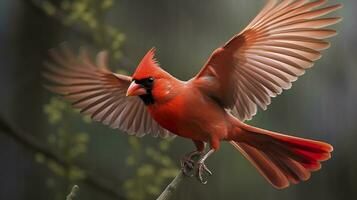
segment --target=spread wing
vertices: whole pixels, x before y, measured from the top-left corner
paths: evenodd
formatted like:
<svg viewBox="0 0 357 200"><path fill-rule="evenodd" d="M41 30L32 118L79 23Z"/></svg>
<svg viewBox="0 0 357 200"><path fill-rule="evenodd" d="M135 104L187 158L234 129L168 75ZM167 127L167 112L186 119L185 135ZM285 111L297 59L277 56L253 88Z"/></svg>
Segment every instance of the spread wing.
<svg viewBox="0 0 357 200"><path fill-rule="evenodd" d="M107 66L107 54L103 51L97 54L97 63L94 64L84 49L80 56L76 57L72 51L67 46L62 46L61 51L51 50L50 54L54 62L46 62L47 71L43 74L47 79L52 82L52 86L47 86L48 89L56 93L60 94L66 99L72 102L73 107L81 109L81 113L90 115L95 121L99 121L115 129L119 129L124 131L131 135L142 136L147 134L164 137L173 136L173 134L163 128L155 121L151 117L141 99L137 97L126 97L126 91L129 86L131 81L131 77L119 74L112 73Z"/></svg>
<svg viewBox="0 0 357 200"><path fill-rule="evenodd" d="M321 51L329 47L329 43L323 40L336 34L336 30L324 29L324 27L337 23L342 19L338 17L321 17L334 11L342 7L341 4L319 8L327 2L324 0L309 1L303 0L268 0L265 6L249 25L239 34L235 36L222 47L217 49L211 56L205 65L194 79L202 90L212 97L227 109L231 109L233 113L241 120L251 119L257 112L257 105L265 110L271 101L271 97L274 97L281 93L283 89L289 89L294 81L300 76L304 74L305 70L313 66L314 62L321 57Z"/></svg>

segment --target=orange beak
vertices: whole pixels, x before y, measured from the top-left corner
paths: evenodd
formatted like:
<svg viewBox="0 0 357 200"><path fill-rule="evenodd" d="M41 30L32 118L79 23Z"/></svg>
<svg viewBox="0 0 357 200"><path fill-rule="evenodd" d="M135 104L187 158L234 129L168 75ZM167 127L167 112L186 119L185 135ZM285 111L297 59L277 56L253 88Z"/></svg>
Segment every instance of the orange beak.
<svg viewBox="0 0 357 200"><path fill-rule="evenodd" d="M127 90L126 96L137 96L147 94L146 89L141 86L140 84L137 84L133 81L130 85Z"/></svg>

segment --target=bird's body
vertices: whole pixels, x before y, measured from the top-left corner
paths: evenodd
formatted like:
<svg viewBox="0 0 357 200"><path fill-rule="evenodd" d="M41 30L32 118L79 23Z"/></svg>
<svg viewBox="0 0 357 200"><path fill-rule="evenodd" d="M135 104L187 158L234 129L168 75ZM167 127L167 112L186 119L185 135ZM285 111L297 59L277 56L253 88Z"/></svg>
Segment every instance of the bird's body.
<svg viewBox="0 0 357 200"><path fill-rule="evenodd" d="M63 48L63 53L52 52L55 64L47 63L49 72L44 75L57 85L47 87L72 101L74 107L79 108L85 114L90 114L94 120L139 136L150 134L163 137L177 135L192 140L198 149L185 156L181 163L185 175L193 169L194 162L191 158L196 155L200 156L197 166L197 176L201 182L205 183L202 176L203 172L211 173L204 163L208 156L219 149L221 141L228 141L247 158L272 185L278 188L285 188L291 183L297 183L308 179L311 172L320 169L320 162L329 159L332 146L327 143L289 136L251 126L243 123L256 114L258 106L265 110L270 103L272 97L279 95L284 89L289 89L294 81L313 65L313 62L321 57L320 51L329 47L329 43L322 40L336 34L335 30L322 28L340 22L339 17L325 18L318 18L339 9L342 5L336 5L319 8L326 0L307 1L301 0L269 0L264 8L244 30L213 52L198 74L188 81L180 81L161 68L154 58L155 50L150 50L144 57L131 77L113 73L107 68L106 53L99 54L95 65L84 51L79 60L68 48ZM210 145L210 150L205 152L205 143Z"/></svg>
<svg viewBox="0 0 357 200"><path fill-rule="evenodd" d="M227 134L231 127L231 115L226 112L217 102L203 94L196 86L193 81L181 82L183 81L176 81L172 84L175 89L171 94L164 96L170 96L164 100L166 101L160 102L160 101L148 106L148 110L152 117L163 127L171 132L183 137L198 141L207 142L214 138L222 140L227 138ZM154 99L158 98L155 92L153 92L153 97Z"/></svg>

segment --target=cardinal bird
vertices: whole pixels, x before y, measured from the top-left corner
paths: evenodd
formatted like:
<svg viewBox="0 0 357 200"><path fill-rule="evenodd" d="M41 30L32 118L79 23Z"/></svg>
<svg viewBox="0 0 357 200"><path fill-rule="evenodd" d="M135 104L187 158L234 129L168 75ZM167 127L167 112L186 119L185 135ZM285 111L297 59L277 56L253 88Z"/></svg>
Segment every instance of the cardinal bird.
<svg viewBox="0 0 357 200"><path fill-rule="evenodd" d="M97 54L97 61L93 62L84 49L78 57L70 48L63 46L58 50L51 50L52 61L46 63L47 69L44 76L52 82L47 86L51 91L60 94L83 113L115 129L119 129L133 135L140 136L149 135L166 137L179 136L192 140L197 149L181 158L182 172L187 175L194 173L201 183L206 183L207 175L212 174L205 164L206 159L220 148L221 141L229 142L248 159L267 181L277 188L282 188L309 179L310 173L321 168L320 162L329 159L333 147L327 143L285 135L279 133L261 129L244 123L245 120L249 120L256 114L258 106L265 111L273 98L290 88L295 81L321 57L321 51L329 47L329 43L323 40L335 35L337 31L323 28L341 21L340 17L321 17L342 7L340 4L325 7L326 0L307 1L303 0L268 0L265 6L246 28L212 53L197 75L187 81L182 81L171 75L159 66L155 59L155 49L149 50L140 62L132 76L113 73L107 66L107 53L103 51Z"/></svg>

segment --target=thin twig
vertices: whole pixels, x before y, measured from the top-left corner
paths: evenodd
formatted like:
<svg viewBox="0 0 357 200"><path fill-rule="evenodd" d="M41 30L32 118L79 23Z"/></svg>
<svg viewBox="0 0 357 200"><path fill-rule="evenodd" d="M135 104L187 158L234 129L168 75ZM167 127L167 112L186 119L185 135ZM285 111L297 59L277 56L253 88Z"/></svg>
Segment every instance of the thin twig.
<svg viewBox="0 0 357 200"><path fill-rule="evenodd" d="M180 172L172 181L165 189L156 200L168 200L172 198L180 183L185 177L185 176L181 170Z"/></svg>
<svg viewBox="0 0 357 200"><path fill-rule="evenodd" d="M79 188L77 185L74 185L71 190L69 194L67 195L66 200L74 200L74 198L78 196Z"/></svg>

